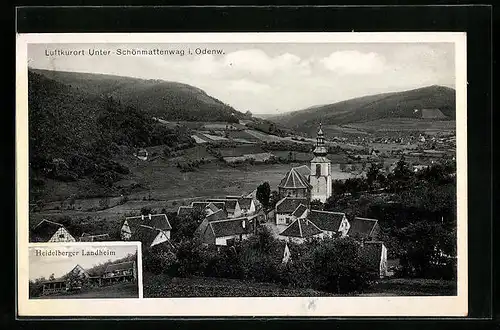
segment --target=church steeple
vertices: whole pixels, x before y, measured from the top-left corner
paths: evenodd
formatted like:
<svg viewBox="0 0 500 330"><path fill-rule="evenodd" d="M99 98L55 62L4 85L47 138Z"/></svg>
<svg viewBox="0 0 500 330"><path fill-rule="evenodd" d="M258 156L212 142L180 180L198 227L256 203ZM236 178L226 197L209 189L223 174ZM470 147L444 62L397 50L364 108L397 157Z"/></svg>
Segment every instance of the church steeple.
<svg viewBox="0 0 500 330"><path fill-rule="evenodd" d="M319 129L317 133L316 142L316 146L313 152L315 156L326 156L327 154L327 150L325 146L324 133L322 129L322 125L320 122L319 127Z"/></svg>

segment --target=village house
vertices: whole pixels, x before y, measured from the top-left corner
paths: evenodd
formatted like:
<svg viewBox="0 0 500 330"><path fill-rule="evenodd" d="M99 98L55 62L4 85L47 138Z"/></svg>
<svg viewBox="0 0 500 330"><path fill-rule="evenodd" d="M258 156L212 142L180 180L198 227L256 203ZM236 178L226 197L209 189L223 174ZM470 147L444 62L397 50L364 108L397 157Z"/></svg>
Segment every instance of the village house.
<svg viewBox="0 0 500 330"><path fill-rule="evenodd" d="M293 213L301 204L307 205L309 200L302 198L295 198L285 197L276 203L275 210L275 221L276 225L287 225L291 223L295 220Z"/></svg>
<svg viewBox="0 0 500 330"><path fill-rule="evenodd" d="M294 221L279 234L279 238L286 241L295 243L300 244L304 243L307 239L318 238L323 238L323 231L319 228L313 223L306 218L301 218Z"/></svg>
<svg viewBox="0 0 500 330"><path fill-rule="evenodd" d="M250 217L228 218L230 219L217 220L209 222L205 229L200 235L202 242L209 245L222 246L227 246L237 241L245 240L254 234L257 218L257 214L256 216Z"/></svg>
<svg viewBox="0 0 500 330"><path fill-rule="evenodd" d="M124 220L121 229L121 240L129 240L137 228L141 225L157 229L163 232L168 239L170 239L170 233L172 228L166 214L150 214L138 216L128 217Z"/></svg>
<svg viewBox="0 0 500 330"><path fill-rule="evenodd" d="M225 207L225 210L230 218L232 217L237 218L242 216L242 211L239 203L237 199L210 199L206 201L209 202L215 203L219 203L223 202Z"/></svg>
<svg viewBox="0 0 500 330"><path fill-rule="evenodd" d="M108 265L104 272L102 276L102 284L109 284L117 282L126 282L133 281L137 280L137 272L136 265L135 261L126 261L128 262L117 263Z"/></svg>
<svg viewBox="0 0 500 330"><path fill-rule="evenodd" d="M373 240L377 238L380 230L378 220L374 219L365 218L359 217L355 217L350 223L350 227L347 234L350 238L351 237L363 240Z"/></svg>
<svg viewBox="0 0 500 330"><path fill-rule="evenodd" d="M43 219L31 230L30 234L30 241L33 242L76 242L75 239L63 225L49 220Z"/></svg>
<svg viewBox="0 0 500 330"><path fill-rule="evenodd" d="M42 295L52 294L55 293L64 292L70 289L68 283L68 279L71 273L75 276L81 277L83 279L89 278L90 276L84 268L77 264L72 270L65 275L58 279L49 280L42 282ZM81 286L76 286L71 289L81 289Z"/></svg>
<svg viewBox="0 0 500 330"><path fill-rule="evenodd" d="M80 242L92 242L105 241L109 241L110 239L110 237L108 233L102 234L92 235L85 233L83 233L79 239Z"/></svg>
<svg viewBox="0 0 500 330"><path fill-rule="evenodd" d="M200 224L195 231L194 235L199 238L203 235L205 230L210 222L219 220L223 220L228 218L227 213L223 210L218 210L218 211L211 214L205 217L203 221Z"/></svg>
<svg viewBox="0 0 500 330"><path fill-rule="evenodd" d="M189 216L194 213L194 208L191 206L179 206L177 213L177 216L180 217Z"/></svg>
<svg viewBox="0 0 500 330"><path fill-rule="evenodd" d="M253 199L249 197L243 197L238 199L238 203L241 209L242 215L251 215L255 213L257 209L255 203Z"/></svg>
<svg viewBox="0 0 500 330"><path fill-rule="evenodd" d="M370 242L364 242L361 251L361 256L367 260L368 265L373 271L378 273L379 277L382 278L388 276L387 249L383 243L379 241L374 241Z"/></svg>
<svg viewBox="0 0 500 330"><path fill-rule="evenodd" d="M335 212L315 210L311 210L307 215L307 219L313 223L323 232L323 236L332 238L337 237L344 237L347 235L350 225L347 219L345 214L340 212Z"/></svg>
<svg viewBox="0 0 500 330"><path fill-rule="evenodd" d="M163 243L171 244L170 241L170 231L167 232L163 230L145 225L138 225L131 236L130 241L140 241L144 250Z"/></svg>

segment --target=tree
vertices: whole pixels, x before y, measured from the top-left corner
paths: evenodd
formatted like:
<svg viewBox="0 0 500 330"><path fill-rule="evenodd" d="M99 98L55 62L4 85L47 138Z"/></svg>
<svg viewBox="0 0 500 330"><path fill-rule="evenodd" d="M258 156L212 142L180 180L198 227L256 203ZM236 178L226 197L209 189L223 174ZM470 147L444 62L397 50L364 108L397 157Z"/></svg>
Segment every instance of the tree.
<svg viewBox="0 0 500 330"><path fill-rule="evenodd" d="M366 175L367 181L369 188L373 188L374 184L377 180L380 172L381 167L380 164L376 163L371 163Z"/></svg>
<svg viewBox="0 0 500 330"><path fill-rule="evenodd" d="M271 192L269 182L264 182L264 183L258 186L257 188L256 197L257 199L263 206L266 210L269 206Z"/></svg>
<svg viewBox="0 0 500 330"><path fill-rule="evenodd" d="M56 274L52 273L49 278L49 281L51 281L55 280L55 275Z"/></svg>
<svg viewBox="0 0 500 330"><path fill-rule="evenodd" d="M310 202L310 208L314 210L322 210L323 208L323 204L319 199L315 199Z"/></svg>

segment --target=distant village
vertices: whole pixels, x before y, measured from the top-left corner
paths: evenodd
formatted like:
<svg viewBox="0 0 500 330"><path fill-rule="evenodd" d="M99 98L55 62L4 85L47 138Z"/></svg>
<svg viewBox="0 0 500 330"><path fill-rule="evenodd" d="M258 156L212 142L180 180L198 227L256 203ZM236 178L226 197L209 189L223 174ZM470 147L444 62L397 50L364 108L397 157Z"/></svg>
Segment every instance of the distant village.
<svg viewBox="0 0 500 330"><path fill-rule="evenodd" d="M378 220L358 217L349 220L344 213L311 209L311 202L316 201L325 202L332 194L332 178L331 163L327 156L328 152L323 131L320 124L317 134L315 146L310 164L290 168L277 187L279 199L273 210L265 210L257 198L257 189L237 196L226 196L193 202L186 206L178 206L177 215L184 216L200 212L204 213L204 218L196 229L194 235L204 244L214 246L221 249L256 234L259 226L264 226L279 240L301 244L308 240L328 238L339 239L346 237L355 238L363 247L362 251L375 257L374 266L382 277L390 275L387 264L387 249L383 242L379 240L379 229ZM166 214L144 214L142 215L125 217L121 225L120 236L123 241L141 241L143 251L157 245L164 244L175 249L171 239L172 226ZM62 224L44 219L32 229L31 236L33 241L42 242L88 242L109 240L109 234L99 234L85 233L75 238ZM98 284L105 283L107 278L103 276L96 280Z"/></svg>

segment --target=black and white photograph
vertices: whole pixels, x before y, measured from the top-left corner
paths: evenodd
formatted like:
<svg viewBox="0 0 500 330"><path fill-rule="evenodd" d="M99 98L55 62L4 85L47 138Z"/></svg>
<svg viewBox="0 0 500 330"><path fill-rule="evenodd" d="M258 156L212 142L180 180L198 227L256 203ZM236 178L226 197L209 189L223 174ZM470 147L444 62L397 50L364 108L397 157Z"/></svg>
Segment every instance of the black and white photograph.
<svg viewBox="0 0 500 330"><path fill-rule="evenodd" d="M334 42L261 41L255 37L252 42L202 39L167 42L84 41L27 43L27 129L29 149L29 244L42 243L57 246L71 242L141 242L142 251L143 298L304 297L432 297L458 297L459 230L464 230L466 218L458 221L459 208L457 139L465 130L465 111L462 96L465 85L457 85L461 53L454 38L401 39L340 39ZM65 258L64 266L46 267L42 258L34 268L30 246L30 294L37 298L92 297L127 294L119 288L136 282L123 275L124 281L107 282L106 269L127 261L124 255L112 260ZM69 284L73 268L83 273L88 287Z"/></svg>
<svg viewBox="0 0 500 330"><path fill-rule="evenodd" d="M45 245L33 245L29 247L29 299L87 299L120 298L139 298L139 284L140 270L138 266L138 253L139 245L79 244L60 243Z"/></svg>

